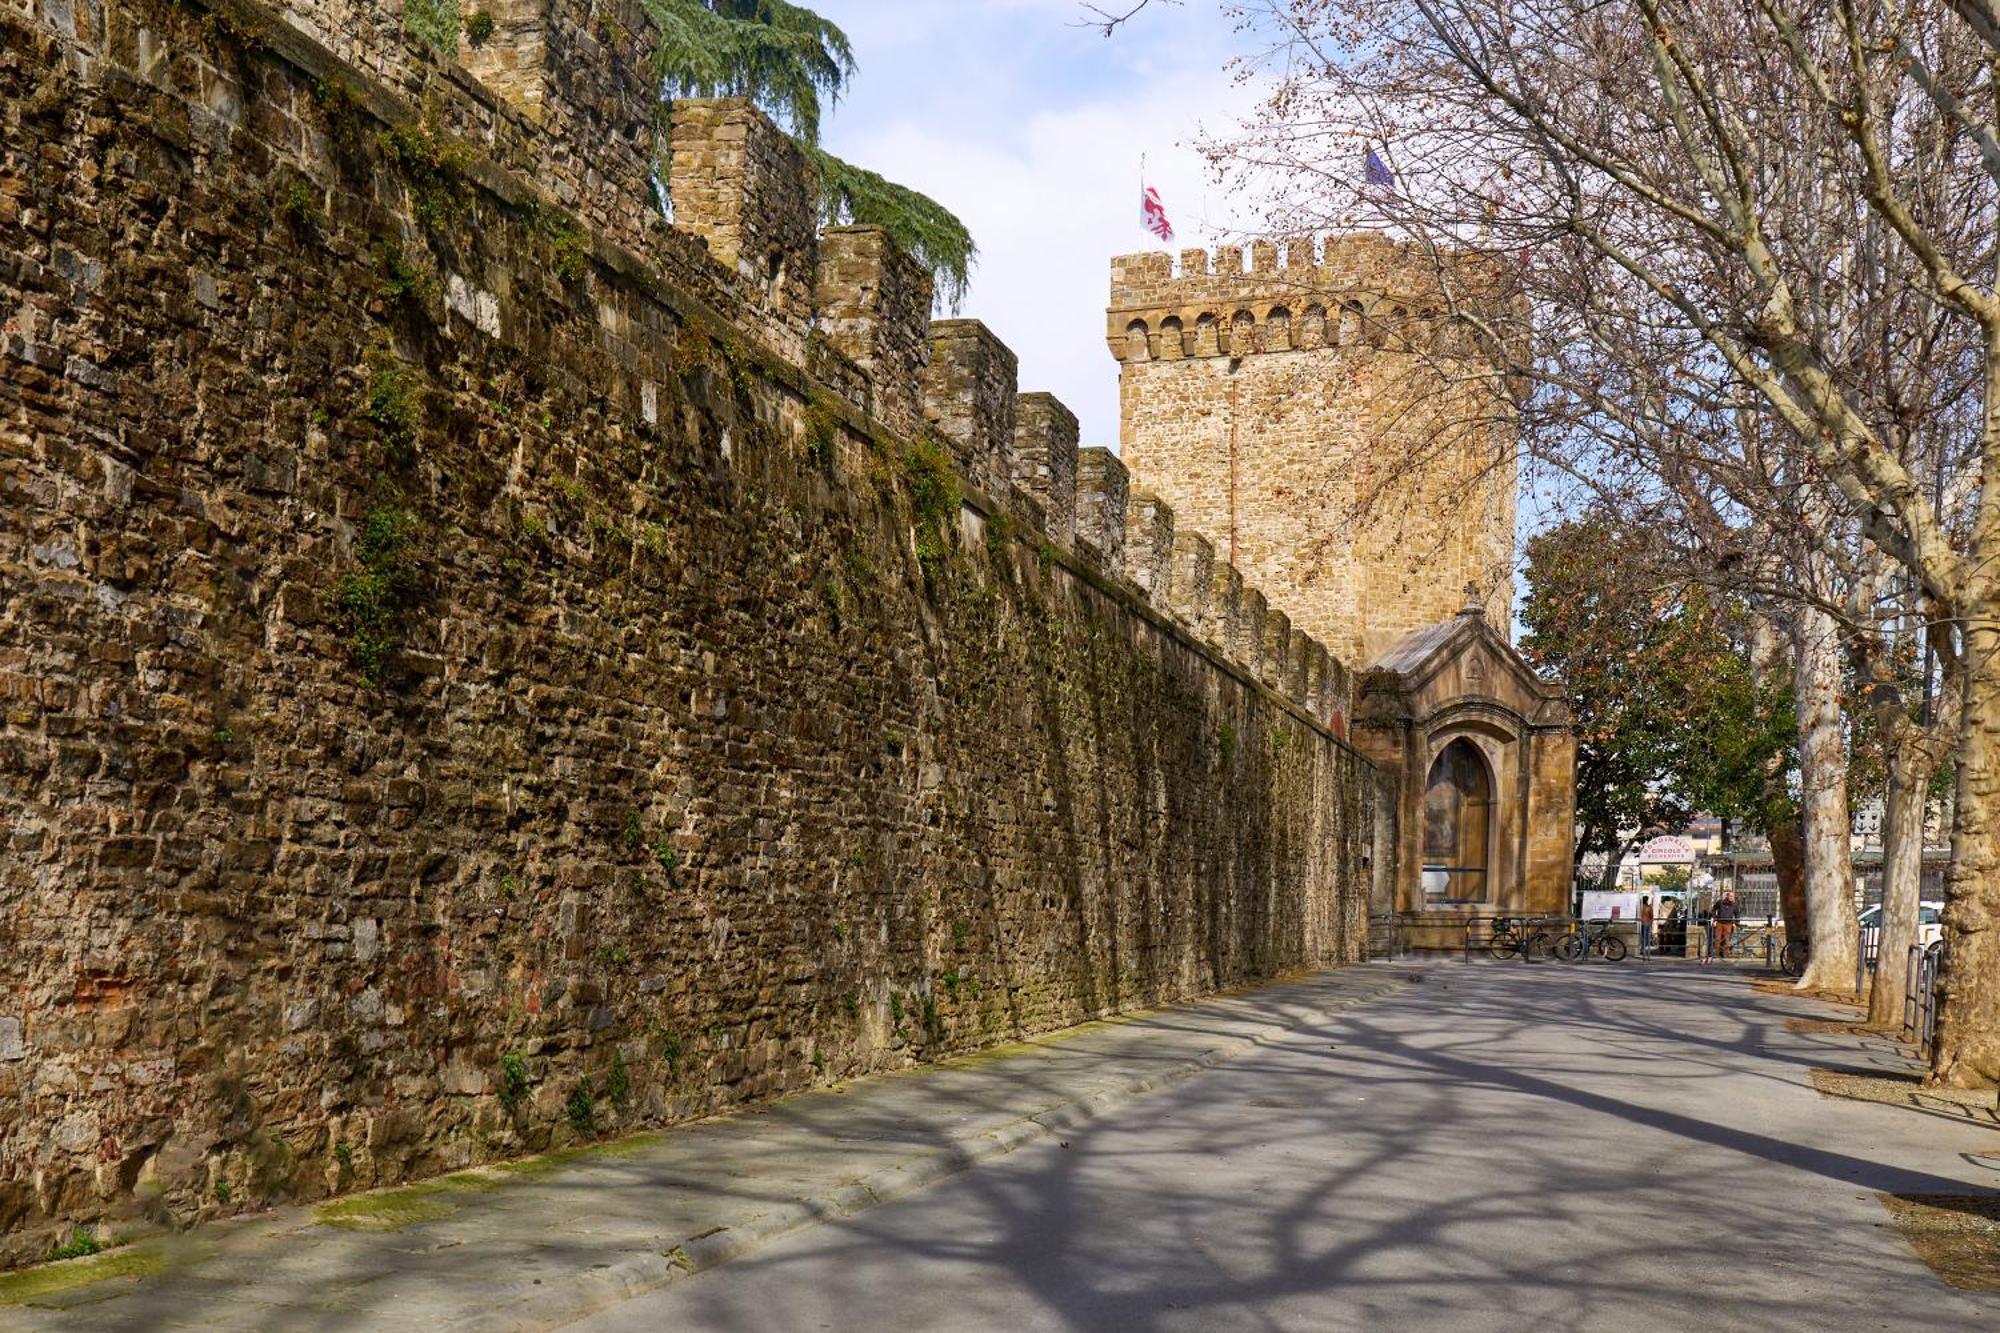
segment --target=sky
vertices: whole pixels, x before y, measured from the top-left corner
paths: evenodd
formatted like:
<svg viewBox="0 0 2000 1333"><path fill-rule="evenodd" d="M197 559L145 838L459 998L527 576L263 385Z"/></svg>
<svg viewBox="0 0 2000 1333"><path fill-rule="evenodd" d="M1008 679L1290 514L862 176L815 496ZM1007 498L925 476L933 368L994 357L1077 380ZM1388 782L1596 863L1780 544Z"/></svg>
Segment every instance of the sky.
<svg viewBox="0 0 2000 1333"><path fill-rule="evenodd" d="M1155 1L1109 38L1079 24L1087 16L1080 0L815 0L814 9L846 29L860 72L821 130L830 152L933 196L967 223L981 254L958 315L983 320L1019 356L1021 390L1053 392L1079 416L1083 443L1116 447L1118 370L1103 341L1109 258L1115 254L1216 244L1231 227L1255 224L1234 214L1195 149L1204 132L1226 133L1254 103L1254 93L1237 84L1226 64L1234 53L1254 50L1216 0ZM1140 154L1177 233L1170 247L1139 226ZM1107 8L1125 8L1131 0L1099 0Z"/></svg>

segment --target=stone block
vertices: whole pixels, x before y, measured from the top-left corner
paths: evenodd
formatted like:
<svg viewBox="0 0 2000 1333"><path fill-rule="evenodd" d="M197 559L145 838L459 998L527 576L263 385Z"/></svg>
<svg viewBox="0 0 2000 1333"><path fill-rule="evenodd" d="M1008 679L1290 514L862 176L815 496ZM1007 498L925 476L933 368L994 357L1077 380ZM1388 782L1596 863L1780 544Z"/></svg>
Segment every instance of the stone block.
<svg viewBox="0 0 2000 1333"><path fill-rule="evenodd" d="M1202 635L1225 656L1234 659L1238 654L1237 649L1244 585L1241 573L1234 565L1215 560L1201 628Z"/></svg>
<svg viewBox="0 0 2000 1333"><path fill-rule="evenodd" d="M922 382L929 358L929 314L934 296L931 275L881 227L830 227L819 238L814 300L816 328L834 348L854 362L866 374L871 388L869 410L893 429L910 434L922 424Z"/></svg>
<svg viewBox="0 0 2000 1333"><path fill-rule="evenodd" d="M509 147L532 156L536 190L635 249L658 224L656 189L659 89L654 60L659 31L643 0L494 0L480 5L494 20L493 32L477 46L462 40L456 58L487 88L540 129L538 135L522 135L483 108L458 123L459 131L506 156ZM332 26L309 22L305 29L382 75L409 60L421 43L409 42L388 10L388 22L355 22L353 17ZM434 67L425 64L407 72L429 84Z"/></svg>
<svg viewBox="0 0 2000 1333"><path fill-rule="evenodd" d="M1262 646L1259 665L1259 678L1272 689L1284 692L1284 679L1290 652L1293 633L1290 617L1284 611L1267 606L1262 624Z"/></svg>
<svg viewBox="0 0 2000 1333"><path fill-rule="evenodd" d="M1060 547L1070 550L1075 536L1079 425L1073 413L1058 399L1048 393L1034 392L1018 395L1013 454L1014 483L1041 502L1049 537Z"/></svg>
<svg viewBox="0 0 2000 1333"><path fill-rule="evenodd" d="M480 44L465 43L460 58L467 70L530 119L539 122L543 119L550 72L547 65L548 35L551 0L485 0L481 7L493 20L493 32Z"/></svg>
<svg viewBox="0 0 2000 1333"><path fill-rule="evenodd" d="M1246 586L1239 601L1238 632L1235 636L1235 656L1240 665L1253 677L1262 679L1268 600L1260 589Z"/></svg>
<svg viewBox="0 0 2000 1333"><path fill-rule="evenodd" d="M1076 491L1076 532L1079 545L1094 551L1106 569L1115 572L1123 571L1129 477L1120 459L1108 449L1086 446L1078 451L1078 477Z"/></svg>
<svg viewBox="0 0 2000 1333"><path fill-rule="evenodd" d="M1327 685L1331 660L1327 649L1315 639L1303 636L1304 658L1302 678L1304 705L1311 714L1323 722L1327 722L1331 715Z"/></svg>
<svg viewBox="0 0 2000 1333"><path fill-rule="evenodd" d="M929 327L929 362L923 378L923 403L926 420L948 441L968 480L989 494L1002 499L1011 480L1017 390L1018 358L978 319L933 321Z"/></svg>
<svg viewBox="0 0 2000 1333"><path fill-rule="evenodd" d="M1281 690L1289 699L1303 707L1307 706L1309 699L1306 682L1309 650L1314 642L1302 631L1293 626L1285 662Z"/></svg>
<svg viewBox="0 0 2000 1333"><path fill-rule="evenodd" d="M1188 531L1174 533L1172 548L1172 572L1169 599L1171 611L1180 621L1198 633L1202 632L1214 580L1215 555L1212 543L1199 533Z"/></svg>
<svg viewBox="0 0 2000 1333"><path fill-rule="evenodd" d="M667 183L675 227L701 238L717 262L743 280L745 292L761 311L804 320L810 315L816 271L818 190L816 172L796 142L746 98L702 99L676 98L671 105Z"/></svg>
<svg viewBox="0 0 2000 1333"><path fill-rule="evenodd" d="M1125 554L1124 572L1140 589L1156 609L1168 610L1171 594L1174 539L1174 518L1172 508L1153 494L1137 490L1131 495L1126 514Z"/></svg>

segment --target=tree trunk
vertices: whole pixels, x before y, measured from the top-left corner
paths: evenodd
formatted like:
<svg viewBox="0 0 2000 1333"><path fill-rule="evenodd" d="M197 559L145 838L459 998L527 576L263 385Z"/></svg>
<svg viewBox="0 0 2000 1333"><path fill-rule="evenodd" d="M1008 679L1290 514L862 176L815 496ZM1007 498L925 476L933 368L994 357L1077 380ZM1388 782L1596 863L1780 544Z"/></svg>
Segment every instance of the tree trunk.
<svg viewBox="0 0 2000 1333"><path fill-rule="evenodd" d="M1956 799L1953 822L1952 859L1945 909L1947 953L1941 978L1932 1080L1948 1086L1971 1087L1992 1083L2000 1074L2000 942L1994 931L2000 923L2000 624L1989 609L1985 616L1963 622L1964 659Z"/></svg>
<svg viewBox="0 0 2000 1333"><path fill-rule="evenodd" d="M1877 1026L1899 1025L1907 981L1909 948L1917 942L1921 893L1924 818L1932 761L1927 747L1911 736L1894 736L1895 749L1891 752L1883 824L1883 897L1877 961L1869 1001L1869 1024Z"/></svg>
<svg viewBox="0 0 2000 1333"><path fill-rule="evenodd" d="M1829 614L1810 605L1800 607L1794 619L1796 658L1795 693L1798 721L1807 922L1810 956L1800 987L1853 991L1858 929L1854 907L1846 760L1840 700L1841 671L1844 658L1835 624Z"/></svg>
<svg viewBox="0 0 2000 1333"><path fill-rule="evenodd" d="M1787 813L1770 821L1768 836L1779 893L1780 911L1784 921L1787 940L1809 939L1804 881L1803 838L1799 820L1786 801Z"/></svg>
<svg viewBox="0 0 2000 1333"><path fill-rule="evenodd" d="M1599 888L1605 892L1615 891L1617 886L1617 878L1622 866L1623 861L1633 849L1642 844L1636 843L1617 843L1607 855L1604 871L1600 879Z"/></svg>
<svg viewBox="0 0 2000 1333"><path fill-rule="evenodd" d="M1803 860L1803 837L1797 810L1794 806L1783 761L1778 758L1767 767L1761 815L1763 828L1769 844L1779 893L1779 902L1788 941L1808 938ZM1789 668L1778 626L1769 616L1760 612L1753 619L1751 646L1751 676L1759 690L1776 690L1784 684L1784 674Z"/></svg>

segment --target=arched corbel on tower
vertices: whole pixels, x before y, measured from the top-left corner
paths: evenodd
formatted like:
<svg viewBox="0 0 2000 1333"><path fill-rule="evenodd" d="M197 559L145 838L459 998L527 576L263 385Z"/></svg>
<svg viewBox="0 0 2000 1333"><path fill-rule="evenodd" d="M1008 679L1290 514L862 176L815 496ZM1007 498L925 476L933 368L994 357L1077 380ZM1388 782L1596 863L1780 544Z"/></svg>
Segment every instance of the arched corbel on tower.
<svg viewBox="0 0 2000 1333"><path fill-rule="evenodd" d="M1328 344L1327 313L1323 305L1314 303L1307 306L1299 322L1295 343L1298 348L1308 350L1320 348Z"/></svg>
<svg viewBox="0 0 2000 1333"><path fill-rule="evenodd" d="M1369 348L1382 351L1389 339L1386 303L1378 301L1370 304L1364 313L1362 323L1362 340Z"/></svg>
<svg viewBox="0 0 2000 1333"><path fill-rule="evenodd" d="M1362 304L1357 300L1350 300L1343 303L1341 307L1336 339L1339 346L1357 346L1363 343L1367 322Z"/></svg>
<svg viewBox="0 0 2000 1333"><path fill-rule="evenodd" d="M1193 336L1192 355L1199 357L1210 357L1222 354L1220 321L1214 312L1204 312L1198 316Z"/></svg>
<svg viewBox="0 0 2000 1333"><path fill-rule="evenodd" d="M1249 309L1238 309L1232 318L1229 335L1228 353L1232 356L1243 356L1255 350L1256 322L1254 316Z"/></svg>
<svg viewBox="0 0 2000 1333"><path fill-rule="evenodd" d="M1129 363L1150 361L1152 355L1148 325L1144 319L1134 319L1127 325L1123 360Z"/></svg>
<svg viewBox="0 0 2000 1333"><path fill-rule="evenodd" d="M1157 340L1157 353L1160 359L1169 360L1181 359L1186 353L1183 324L1179 316L1167 316L1161 322Z"/></svg>
<svg viewBox="0 0 2000 1333"><path fill-rule="evenodd" d="M1286 351L1292 348L1292 335L1291 314L1287 307L1280 305L1271 308L1265 316L1258 341L1259 350L1270 351Z"/></svg>

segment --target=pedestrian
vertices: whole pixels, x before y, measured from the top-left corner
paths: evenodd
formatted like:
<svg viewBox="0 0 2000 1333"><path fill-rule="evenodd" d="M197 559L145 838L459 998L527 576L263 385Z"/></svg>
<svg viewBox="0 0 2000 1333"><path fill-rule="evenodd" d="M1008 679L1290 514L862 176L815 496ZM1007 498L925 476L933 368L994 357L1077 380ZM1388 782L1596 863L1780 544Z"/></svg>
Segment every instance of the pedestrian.
<svg viewBox="0 0 2000 1333"><path fill-rule="evenodd" d="M1740 910L1733 890L1726 890L1721 899L1715 906L1712 916L1714 945L1714 956L1726 958L1731 938L1740 916Z"/></svg>
<svg viewBox="0 0 2000 1333"><path fill-rule="evenodd" d="M1647 956L1652 952L1655 918L1654 898L1649 894L1642 897L1639 912L1639 953L1642 958Z"/></svg>

